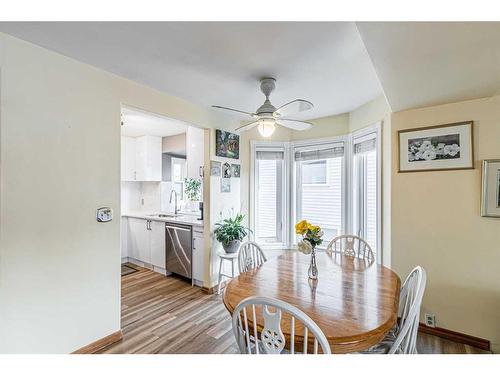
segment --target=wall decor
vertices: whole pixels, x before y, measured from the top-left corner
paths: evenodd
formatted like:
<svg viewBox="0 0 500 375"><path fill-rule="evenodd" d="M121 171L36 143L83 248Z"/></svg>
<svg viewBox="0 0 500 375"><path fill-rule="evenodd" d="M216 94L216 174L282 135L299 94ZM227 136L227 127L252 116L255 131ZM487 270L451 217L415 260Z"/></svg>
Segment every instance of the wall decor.
<svg viewBox="0 0 500 375"><path fill-rule="evenodd" d="M237 159L239 159L239 135L225 131L217 129L216 132L216 156Z"/></svg>
<svg viewBox="0 0 500 375"><path fill-rule="evenodd" d="M210 175L213 176L221 176L221 162L217 161L211 161Z"/></svg>
<svg viewBox="0 0 500 375"><path fill-rule="evenodd" d="M232 176L236 178L240 178L240 165L238 164L232 164L231 166L232 172Z"/></svg>
<svg viewBox="0 0 500 375"><path fill-rule="evenodd" d="M227 178L221 178L221 193L224 193L231 192L231 179Z"/></svg>
<svg viewBox="0 0 500 375"><path fill-rule="evenodd" d="M399 168L398 172L435 171L441 170L470 169L474 169L473 150L473 121L462 122L426 127L403 130L398 131Z"/></svg>
<svg viewBox="0 0 500 375"><path fill-rule="evenodd" d="M231 165L227 162L222 165L222 177L225 178L231 178L232 174L231 173Z"/></svg>
<svg viewBox="0 0 500 375"><path fill-rule="evenodd" d="M500 217L500 159L490 159L488 160L483 160L482 167L482 186L481 209L481 216L494 217Z"/></svg>

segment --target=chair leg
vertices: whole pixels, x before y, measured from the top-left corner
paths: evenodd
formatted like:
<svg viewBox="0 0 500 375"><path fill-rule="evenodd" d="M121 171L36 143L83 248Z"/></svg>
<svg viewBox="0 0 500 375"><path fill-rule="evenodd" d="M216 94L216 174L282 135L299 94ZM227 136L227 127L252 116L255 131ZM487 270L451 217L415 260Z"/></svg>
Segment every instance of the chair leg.
<svg viewBox="0 0 500 375"><path fill-rule="evenodd" d="M218 287L217 294L220 295L220 290L222 279L222 272L223 260L221 257L220 261L219 272L218 283Z"/></svg>

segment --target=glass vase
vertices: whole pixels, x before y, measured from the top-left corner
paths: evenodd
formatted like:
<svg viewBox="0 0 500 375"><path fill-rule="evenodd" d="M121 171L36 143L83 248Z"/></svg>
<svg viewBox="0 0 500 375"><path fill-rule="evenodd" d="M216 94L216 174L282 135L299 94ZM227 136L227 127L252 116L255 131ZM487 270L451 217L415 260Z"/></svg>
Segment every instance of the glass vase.
<svg viewBox="0 0 500 375"><path fill-rule="evenodd" d="M315 247L312 248L311 256L311 260L308 272L309 279L313 280L317 280L318 276L318 271L316 263L316 259L315 255L316 255L315 251Z"/></svg>

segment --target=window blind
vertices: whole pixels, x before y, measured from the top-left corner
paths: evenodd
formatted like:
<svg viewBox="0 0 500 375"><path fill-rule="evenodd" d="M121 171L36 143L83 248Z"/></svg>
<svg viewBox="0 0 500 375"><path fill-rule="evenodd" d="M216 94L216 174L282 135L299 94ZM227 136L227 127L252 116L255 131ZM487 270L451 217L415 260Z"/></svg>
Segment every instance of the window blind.
<svg viewBox="0 0 500 375"><path fill-rule="evenodd" d="M305 161L327 159L339 157L344 157L344 148L343 144L334 144L336 145L320 146L314 149L295 150L295 161Z"/></svg>
<svg viewBox="0 0 500 375"><path fill-rule="evenodd" d="M354 153L356 154L368 152L376 149L377 146L376 141L376 133L371 133L359 138L355 138L353 141L354 145Z"/></svg>
<svg viewBox="0 0 500 375"><path fill-rule="evenodd" d="M256 158L259 160L283 160L284 158L284 152L282 151L267 151L260 150L262 151L257 150L259 151L256 151Z"/></svg>

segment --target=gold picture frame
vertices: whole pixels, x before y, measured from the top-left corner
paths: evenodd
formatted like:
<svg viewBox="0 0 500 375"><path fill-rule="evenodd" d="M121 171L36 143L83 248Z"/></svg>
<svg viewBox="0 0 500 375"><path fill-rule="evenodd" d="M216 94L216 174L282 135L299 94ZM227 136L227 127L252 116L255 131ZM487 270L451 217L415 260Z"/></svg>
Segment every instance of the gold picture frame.
<svg viewBox="0 0 500 375"><path fill-rule="evenodd" d="M461 170L474 169L474 121L467 121L399 130L397 133L398 157L398 173ZM435 154L440 151L430 151L430 157L419 159L418 153L410 152L410 148L419 145L417 141L426 142L432 145L441 139L444 142L437 145L445 148L449 146L452 149L446 157L438 158ZM451 145L445 143L453 139L459 143ZM464 140L460 139L466 136L468 138ZM410 159L414 153L414 160ZM410 138L412 133L415 138ZM405 150L400 148L405 145ZM406 160L401 156L406 155ZM405 142L403 145L402 138Z"/></svg>

